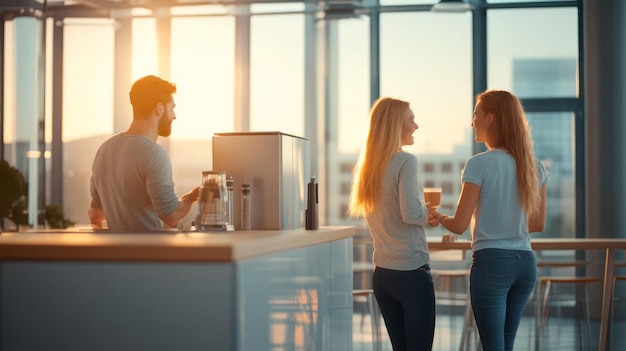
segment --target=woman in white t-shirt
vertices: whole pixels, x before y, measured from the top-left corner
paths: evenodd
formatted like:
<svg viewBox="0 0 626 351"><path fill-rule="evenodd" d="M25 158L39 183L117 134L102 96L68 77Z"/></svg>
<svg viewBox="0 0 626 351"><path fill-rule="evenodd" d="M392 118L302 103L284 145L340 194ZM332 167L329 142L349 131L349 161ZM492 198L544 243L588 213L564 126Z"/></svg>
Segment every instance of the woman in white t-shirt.
<svg viewBox="0 0 626 351"><path fill-rule="evenodd" d="M464 233L473 218L471 231L473 256L470 277L470 292L472 308L484 350L513 350L514 342L523 311L536 282L536 260L530 244L530 233L543 231L546 215L546 184L548 180L548 173L543 164L536 159L528 121L519 99L507 91L490 90L477 95L472 124L475 131L475 141L485 143L488 150L473 156L466 162L462 177L462 188L455 214L450 216L440 213L434 209L430 210L431 225L441 225L455 234ZM456 235L445 235L444 242L455 239Z"/></svg>

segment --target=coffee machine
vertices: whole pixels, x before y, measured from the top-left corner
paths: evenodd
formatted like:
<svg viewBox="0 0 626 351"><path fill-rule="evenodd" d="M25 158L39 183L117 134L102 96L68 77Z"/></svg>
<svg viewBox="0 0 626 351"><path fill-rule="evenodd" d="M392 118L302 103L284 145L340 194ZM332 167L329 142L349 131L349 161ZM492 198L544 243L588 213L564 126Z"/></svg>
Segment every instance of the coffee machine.
<svg viewBox="0 0 626 351"><path fill-rule="evenodd" d="M310 144L308 139L279 132L216 133L213 137L213 153L212 164L214 169L225 170L228 174L233 176L236 190L248 185L246 189L250 205L249 210L250 226L251 230L285 230L305 227L305 218L307 183L311 177ZM235 229L240 230L242 213L241 207L243 191L234 191L234 207Z"/></svg>

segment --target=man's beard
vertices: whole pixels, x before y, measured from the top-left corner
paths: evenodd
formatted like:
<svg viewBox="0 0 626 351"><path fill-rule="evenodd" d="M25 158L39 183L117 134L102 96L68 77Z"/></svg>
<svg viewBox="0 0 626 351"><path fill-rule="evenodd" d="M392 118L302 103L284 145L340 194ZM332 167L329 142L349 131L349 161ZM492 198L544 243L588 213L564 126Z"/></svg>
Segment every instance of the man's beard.
<svg viewBox="0 0 626 351"><path fill-rule="evenodd" d="M162 137L168 137L171 133L171 125L173 120L169 119L166 115L163 115L159 121L158 128L158 135Z"/></svg>

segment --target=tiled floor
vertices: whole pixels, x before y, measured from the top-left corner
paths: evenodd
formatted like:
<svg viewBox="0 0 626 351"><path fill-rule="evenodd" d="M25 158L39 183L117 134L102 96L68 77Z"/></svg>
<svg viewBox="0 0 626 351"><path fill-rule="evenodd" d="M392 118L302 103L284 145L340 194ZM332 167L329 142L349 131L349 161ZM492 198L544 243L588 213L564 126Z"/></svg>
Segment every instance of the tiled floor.
<svg viewBox="0 0 626 351"><path fill-rule="evenodd" d="M599 332L598 323L592 321L590 347L578 348L578 338L580 334L573 318L551 318L549 326L541 340L540 347L541 351L598 350L598 338ZM463 316L459 315L452 318L446 315L437 315L436 330L433 351L456 351L460 349L460 345L463 326ZM369 316L355 313L353 321L353 351L364 351L375 350L373 346L371 328L371 321ZM528 351L535 350L534 327L534 319L530 317L524 317L517 335L515 347L515 351ZM626 350L626 320L614 321L612 326L614 335L610 350L618 351ZM383 323L381 327L382 345L382 351L392 351L392 349ZM472 340L470 350L477 350L475 336Z"/></svg>

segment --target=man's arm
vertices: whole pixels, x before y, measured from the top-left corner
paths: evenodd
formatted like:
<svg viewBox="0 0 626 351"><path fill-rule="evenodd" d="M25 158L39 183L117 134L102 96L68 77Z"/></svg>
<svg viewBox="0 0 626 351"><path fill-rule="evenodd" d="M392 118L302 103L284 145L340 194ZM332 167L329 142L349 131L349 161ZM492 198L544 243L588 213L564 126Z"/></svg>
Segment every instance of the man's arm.
<svg viewBox="0 0 626 351"><path fill-rule="evenodd" d="M165 224L172 228L176 228L181 219L186 216L191 209L192 204L197 200L200 192L201 187L199 186L189 192L185 194L179 199L179 203L176 209L172 212L161 219Z"/></svg>

